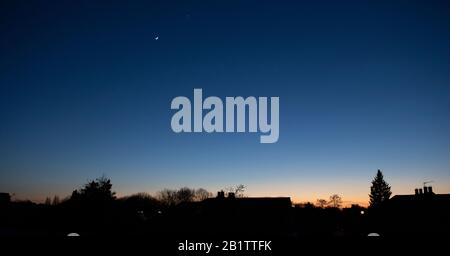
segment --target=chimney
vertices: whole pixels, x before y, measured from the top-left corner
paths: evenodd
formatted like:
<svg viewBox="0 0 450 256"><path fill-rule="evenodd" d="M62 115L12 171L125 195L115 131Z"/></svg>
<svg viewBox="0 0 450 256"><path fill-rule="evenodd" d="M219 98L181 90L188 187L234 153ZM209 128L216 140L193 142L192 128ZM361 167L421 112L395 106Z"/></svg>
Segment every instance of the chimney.
<svg viewBox="0 0 450 256"><path fill-rule="evenodd" d="M419 195L419 189L416 188L415 191L415 195Z"/></svg>
<svg viewBox="0 0 450 256"><path fill-rule="evenodd" d="M428 194L428 187L426 186L423 187L424 191L424 194Z"/></svg>
<svg viewBox="0 0 450 256"><path fill-rule="evenodd" d="M225 195L224 191L219 191L217 194L217 198L224 198L225 196Z"/></svg>
<svg viewBox="0 0 450 256"><path fill-rule="evenodd" d="M428 189L428 193L430 194L434 194L431 186L429 186Z"/></svg>
<svg viewBox="0 0 450 256"><path fill-rule="evenodd" d="M423 193L423 191L421 187L419 190L419 195L422 195Z"/></svg>

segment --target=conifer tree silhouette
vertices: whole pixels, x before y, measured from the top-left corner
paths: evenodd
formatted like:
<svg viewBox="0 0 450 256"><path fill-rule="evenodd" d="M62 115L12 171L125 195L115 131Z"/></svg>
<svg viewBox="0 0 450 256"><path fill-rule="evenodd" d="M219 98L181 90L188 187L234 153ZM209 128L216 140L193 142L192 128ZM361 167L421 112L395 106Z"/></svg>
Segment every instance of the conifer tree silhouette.
<svg viewBox="0 0 450 256"><path fill-rule="evenodd" d="M378 169L377 173L372 182L372 185L370 189L371 191L369 196L370 198L370 207L376 207L380 205L389 199L392 193L391 192L391 188L387 182L384 179L382 172Z"/></svg>

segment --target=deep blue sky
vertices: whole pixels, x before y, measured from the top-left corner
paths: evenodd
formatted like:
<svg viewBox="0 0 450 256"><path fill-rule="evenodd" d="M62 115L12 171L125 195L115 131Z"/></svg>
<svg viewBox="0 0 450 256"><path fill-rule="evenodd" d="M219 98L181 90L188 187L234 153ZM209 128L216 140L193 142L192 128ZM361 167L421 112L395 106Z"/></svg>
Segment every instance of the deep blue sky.
<svg viewBox="0 0 450 256"><path fill-rule="evenodd" d="M0 13L0 190L16 194L17 198L41 199L54 194L67 195L86 181L104 174L112 178L115 190L121 195L142 191L155 192L165 187L176 188L183 186L204 187L212 191L240 183L246 184L248 195L291 196L297 200L314 200L337 192L350 201L365 201L376 169L382 169L395 194L409 193L426 180L434 180L435 191L450 193L450 5L445 1L303 1L181 1L177 2L103 1L1 1ZM203 88L204 96L280 96L280 140L274 144L259 144L259 134L174 134L170 127L170 101L178 95L193 97L193 88Z"/></svg>

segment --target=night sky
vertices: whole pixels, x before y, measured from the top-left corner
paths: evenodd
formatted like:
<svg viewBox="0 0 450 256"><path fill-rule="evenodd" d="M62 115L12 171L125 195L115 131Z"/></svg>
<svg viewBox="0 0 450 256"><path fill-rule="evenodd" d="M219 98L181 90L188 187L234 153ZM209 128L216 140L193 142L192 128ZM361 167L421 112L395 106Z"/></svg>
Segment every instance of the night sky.
<svg viewBox="0 0 450 256"><path fill-rule="evenodd" d="M435 180L432 184L436 193L450 193L450 3L444 1L311 1L121 1L1 1L0 9L0 191L14 193L16 199L42 200L47 196L66 196L87 181L105 174L112 179L114 189L120 196L138 192L154 193L164 188L203 187L213 192L232 185L246 184L248 196L291 196L294 201L313 201L337 193L347 202L367 203L370 183L377 169L381 169L395 194L410 194L426 180ZM177 96L193 97L193 88L202 88L204 96L256 96L280 96L280 138L275 144L259 144L259 133L174 133L169 124L174 111L170 109L170 101Z"/></svg>

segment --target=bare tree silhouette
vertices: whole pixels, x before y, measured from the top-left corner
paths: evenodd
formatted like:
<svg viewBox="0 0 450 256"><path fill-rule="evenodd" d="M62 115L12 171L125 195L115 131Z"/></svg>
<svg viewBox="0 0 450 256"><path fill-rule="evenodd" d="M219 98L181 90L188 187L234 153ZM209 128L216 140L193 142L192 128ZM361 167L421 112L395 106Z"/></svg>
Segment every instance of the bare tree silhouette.
<svg viewBox="0 0 450 256"><path fill-rule="evenodd" d="M159 191L157 195L158 200L160 200L163 205L168 206L173 206L177 204L177 192L176 190L168 189L164 189L160 191Z"/></svg>
<svg viewBox="0 0 450 256"><path fill-rule="evenodd" d="M182 187L184 188L180 188L176 193L177 202L179 203L184 202L190 202L194 201L195 195L195 190L187 187Z"/></svg>
<svg viewBox="0 0 450 256"><path fill-rule="evenodd" d="M335 195L330 196L329 201L329 203L328 203L331 207L336 208L340 208L342 204L342 198L337 194L333 194Z"/></svg>
<svg viewBox="0 0 450 256"><path fill-rule="evenodd" d="M184 187L177 190L169 189L165 189L157 193L157 199L164 205L169 207L177 205L177 204L185 202L202 201L208 198L212 197L212 193L211 193L205 189L201 188L197 189L193 189L186 187Z"/></svg>
<svg viewBox="0 0 450 256"><path fill-rule="evenodd" d="M317 199L316 203L317 207L324 208L326 207L328 202L326 201L328 200L322 199Z"/></svg>
<svg viewBox="0 0 450 256"><path fill-rule="evenodd" d="M207 189L200 188L196 190L195 191L195 200L198 201L202 201L208 198L212 197L212 193L206 190Z"/></svg>
<svg viewBox="0 0 450 256"><path fill-rule="evenodd" d="M244 193L246 188L245 185L241 184L238 184L240 185L226 187L224 190L225 191L228 193L230 193L234 194L235 197L241 197L239 198L245 197L245 195Z"/></svg>

